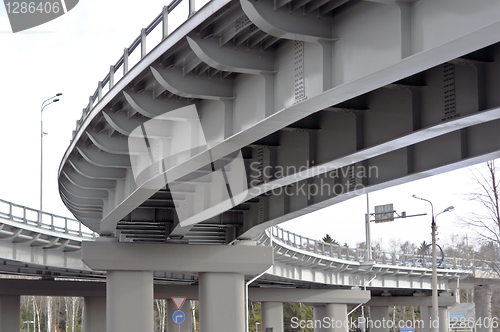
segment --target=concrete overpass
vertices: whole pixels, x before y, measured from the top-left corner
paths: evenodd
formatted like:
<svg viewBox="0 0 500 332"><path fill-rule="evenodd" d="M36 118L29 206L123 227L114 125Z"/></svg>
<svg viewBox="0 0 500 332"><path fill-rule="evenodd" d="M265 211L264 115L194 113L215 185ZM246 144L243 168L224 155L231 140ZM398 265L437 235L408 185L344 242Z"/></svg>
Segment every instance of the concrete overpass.
<svg viewBox="0 0 500 332"><path fill-rule="evenodd" d="M363 193L499 157L499 60L500 4L492 0L349 1L343 0L239 1L215 0L208 3L171 34L166 30L168 14L179 2L171 3L132 43L91 95L58 172L61 198L79 221L100 234L99 241L83 244L83 260L93 269L107 270L108 331L135 329L151 330L153 272L200 272L200 320L203 330L243 331L244 302L240 297L246 274L260 274L273 264L273 249L250 245L264 230L285 221ZM148 32L163 27L164 38L150 53L145 53ZM141 60L130 69L127 58L133 52L141 52ZM136 301L124 303L119 297L130 293ZM123 69L124 77L115 83L114 74ZM221 322L220 312L231 318Z"/></svg>
<svg viewBox="0 0 500 332"><path fill-rule="evenodd" d="M249 285L248 300L262 303L265 316L263 323L279 331L282 327L282 302L301 302L314 306L315 318L321 320L349 304L365 303L382 318L388 316L388 306L407 305L420 306L427 322L430 303L430 269L415 265L415 256L384 252L374 252L375 261L373 265L362 265L366 255L365 250L332 245L275 228L270 232L265 232L256 239L260 246L272 246L275 256L273 267ZM0 319L2 331L16 330L11 324L18 324L20 295L68 296L85 297L84 331L106 331L106 293L105 272L91 271L79 258L82 241L95 238L95 234L82 229L76 220L37 211L2 200L0 204L0 248L1 272L30 278L26 279L0 279L0 301L3 305L1 312L6 319ZM496 278L482 261L472 260L465 261L458 257L452 259L456 266L439 269L439 287L442 292L440 299L442 327L446 325L446 308L456 303L457 289L470 289L476 285L495 284ZM169 315L176 309L171 300L171 296L183 296L190 300L200 300L199 273L170 273L154 272L154 299L169 299ZM190 315L186 306L185 314L189 319L181 325L181 331L190 331ZM170 329L177 326L169 319ZM70 235L71 241L71 245L64 239ZM37 242L46 240L46 245L42 246ZM244 281L249 282L251 275ZM40 263L40 257L46 258Z"/></svg>

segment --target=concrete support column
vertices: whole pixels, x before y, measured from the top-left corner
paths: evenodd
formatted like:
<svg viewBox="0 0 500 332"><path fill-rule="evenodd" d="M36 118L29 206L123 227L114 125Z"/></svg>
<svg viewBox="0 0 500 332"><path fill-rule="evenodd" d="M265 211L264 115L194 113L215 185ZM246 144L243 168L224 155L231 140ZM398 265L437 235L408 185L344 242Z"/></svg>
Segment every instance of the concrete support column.
<svg viewBox="0 0 500 332"><path fill-rule="evenodd" d="M199 274L199 308L200 332L228 331L235 332L245 332L245 294L244 275L236 273L215 273L205 272Z"/></svg>
<svg viewBox="0 0 500 332"><path fill-rule="evenodd" d="M107 304L106 308L107 316L107 332L139 331L150 332L154 332L154 310L153 306L154 302L153 293L153 273L144 271L107 271Z"/></svg>
<svg viewBox="0 0 500 332"><path fill-rule="evenodd" d="M421 331L424 332L430 332L431 330L430 323L431 319L430 314L430 308L427 306L420 306L421 319L422 323L422 327Z"/></svg>
<svg viewBox="0 0 500 332"><path fill-rule="evenodd" d="M371 332L389 332L388 324L386 323L390 320L389 317L389 306L370 306L370 320L372 321L367 324L367 330L369 327Z"/></svg>
<svg viewBox="0 0 500 332"><path fill-rule="evenodd" d="M325 310L326 317L329 317L330 326L324 325L326 332L347 332L349 331L348 327L347 306L346 304L327 304Z"/></svg>
<svg viewBox="0 0 500 332"><path fill-rule="evenodd" d="M323 322L323 321L326 316L326 307L324 306L314 306L313 309L313 318L315 322L319 320L319 321ZM326 330L323 326L323 324L321 324L321 327L316 327L315 325L314 332L326 332Z"/></svg>
<svg viewBox="0 0 500 332"><path fill-rule="evenodd" d="M84 297L84 306L83 329L84 332L106 332L106 297Z"/></svg>
<svg viewBox="0 0 500 332"><path fill-rule="evenodd" d="M0 331L5 332L20 332L20 295L2 295L0 298Z"/></svg>
<svg viewBox="0 0 500 332"><path fill-rule="evenodd" d="M180 332L191 332L192 320L192 316L190 308L190 301L186 300L184 304L181 308L181 310L184 314L185 318L184 322L180 324L175 323L173 319L173 315L177 310L177 308L172 300L167 300L167 331Z"/></svg>
<svg viewBox="0 0 500 332"><path fill-rule="evenodd" d="M491 305L492 291L489 285L475 285L474 288L474 299L476 315L476 321L481 320L481 324L476 325L476 332L492 332L491 315Z"/></svg>
<svg viewBox="0 0 500 332"><path fill-rule="evenodd" d="M448 332L449 328L448 309L449 308L440 306L439 308L438 306L439 324L439 332Z"/></svg>
<svg viewBox="0 0 500 332"><path fill-rule="evenodd" d="M274 332L284 332L283 311L283 302L261 302L262 314L262 331L265 332L267 328L272 328Z"/></svg>

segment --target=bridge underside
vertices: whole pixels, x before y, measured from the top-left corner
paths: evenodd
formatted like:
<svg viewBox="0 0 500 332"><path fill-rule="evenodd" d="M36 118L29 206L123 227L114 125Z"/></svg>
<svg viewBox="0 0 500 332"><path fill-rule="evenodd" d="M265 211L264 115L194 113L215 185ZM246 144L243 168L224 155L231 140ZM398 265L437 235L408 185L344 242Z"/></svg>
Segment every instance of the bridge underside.
<svg viewBox="0 0 500 332"><path fill-rule="evenodd" d="M499 3L491 0L470 1L458 0L393 2L340 0L226 1L211 1L149 53L132 69L88 112L62 162L59 175L60 194L65 203L79 220L102 235L118 235L121 241L161 242L183 238L192 243L229 243L238 238L254 238L268 227L350 198L356 195L500 157L500 44L496 44L500 32ZM249 190L243 201L189 225L182 224L176 212L172 188L162 180L166 177L175 181L190 174L209 172L212 165L205 163L207 154L223 157L240 150L244 162ZM134 130L154 118L188 105L195 105L209 150L164 169L153 163L138 181L134 177L132 160L150 160L152 149L139 151L130 159L128 144ZM209 206L214 193L196 189L199 184L188 182L182 194L185 205ZM171 144L171 132L164 128L155 133L152 143Z"/></svg>

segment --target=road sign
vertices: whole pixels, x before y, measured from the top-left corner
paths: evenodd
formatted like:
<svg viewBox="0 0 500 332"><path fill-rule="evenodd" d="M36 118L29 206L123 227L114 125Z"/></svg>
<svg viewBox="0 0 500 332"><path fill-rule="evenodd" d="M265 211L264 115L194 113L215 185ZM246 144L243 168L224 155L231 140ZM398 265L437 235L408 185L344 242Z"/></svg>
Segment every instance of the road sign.
<svg viewBox="0 0 500 332"><path fill-rule="evenodd" d="M414 332L414 328L412 327L401 327L400 330L400 332Z"/></svg>
<svg viewBox="0 0 500 332"><path fill-rule="evenodd" d="M178 310L182 310L181 309L183 305L186 300L186 297L172 297L172 299L175 305Z"/></svg>
<svg viewBox="0 0 500 332"><path fill-rule="evenodd" d="M181 311L177 311L173 314L172 318L175 323L180 324L184 322L185 318L185 314Z"/></svg>
<svg viewBox="0 0 500 332"><path fill-rule="evenodd" d="M386 222L394 221L394 211L393 204L385 204L387 205L383 205L375 206L375 223Z"/></svg>

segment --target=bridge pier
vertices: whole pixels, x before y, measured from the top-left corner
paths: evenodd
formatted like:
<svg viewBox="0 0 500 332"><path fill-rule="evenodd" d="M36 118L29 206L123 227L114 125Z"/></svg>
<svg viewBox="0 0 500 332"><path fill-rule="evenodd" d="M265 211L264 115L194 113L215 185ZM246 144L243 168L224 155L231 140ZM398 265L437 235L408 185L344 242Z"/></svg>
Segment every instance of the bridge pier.
<svg viewBox="0 0 500 332"><path fill-rule="evenodd" d="M371 332L389 332L389 328L387 323L389 320L389 306L370 306L370 319L372 325L368 325Z"/></svg>
<svg viewBox="0 0 500 332"><path fill-rule="evenodd" d="M327 303L325 312L327 317L331 318L330 327L325 328L326 332L349 332L348 324L347 309L347 304L339 304Z"/></svg>
<svg viewBox="0 0 500 332"><path fill-rule="evenodd" d="M243 274L233 273L200 273L199 278L199 306L200 332L221 331L245 332L245 280Z"/></svg>
<svg viewBox="0 0 500 332"><path fill-rule="evenodd" d="M420 327L422 332L431 332L431 325L434 321L434 319L431 315L432 297L428 296L393 296L385 297L381 296L379 297L372 297L370 301L366 304L370 307L370 317L375 331L388 331L387 322L389 319L389 306L419 306L421 315L420 315L423 325ZM455 296L447 292L442 292L438 298L438 306L439 324L436 322L440 332L447 332L449 328L448 323L448 306L452 306L457 302ZM384 318L386 323L386 328L375 326L375 321L378 320L382 321Z"/></svg>
<svg viewBox="0 0 500 332"><path fill-rule="evenodd" d="M448 310L447 306L439 306L438 311L439 323L434 323L434 320L431 314L431 306L420 306L421 320L423 323L421 331L424 332L428 332L432 331L431 324L437 324L440 332L448 332L449 328Z"/></svg>
<svg viewBox="0 0 500 332"><path fill-rule="evenodd" d="M84 332L106 332L106 297L88 296L84 298L84 306L83 329Z"/></svg>
<svg viewBox="0 0 500 332"><path fill-rule="evenodd" d="M431 330L430 324L431 320L431 314L430 307L426 305L422 306L420 306L420 315L422 323L421 331L424 332L430 332Z"/></svg>
<svg viewBox="0 0 500 332"><path fill-rule="evenodd" d="M107 320L107 332L134 331L154 331L154 316L153 277L153 272L147 271L107 271L107 304L106 308Z"/></svg>
<svg viewBox="0 0 500 332"><path fill-rule="evenodd" d="M199 273L200 328L201 332L222 331L245 332L245 274L258 274L268 269L273 263L272 247L257 246L251 241L245 241L247 245L218 246L210 245L192 245L159 243L151 244L117 242L112 239L103 239L95 242L83 242L82 247L82 259L92 270L107 271L107 332L137 331L152 332L154 319L153 271L161 271L185 273Z"/></svg>
<svg viewBox="0 0 500 332"><path fill-rule="evenodd" d="M449 328L448 309L446 306L440 306L438 307L439 325L439 332L448 332Z"/></svg>
<svg viewBox="0 0 500 332"><path fill-rule="evenodd" d="M266 328L273 328L273 332L283 332L284 328L283 315L283 302L261 302L262 318L262 331L266 332Z"/></svg>
<svg viewBox="0 0 500 332"><path fill-rule="evenodd" d="M2 295L0 298L0 331L5 332L20 332L20 295Z"/></svg>
<svg viewBox="0 0 500 332"><path fill-rule="evenodd" d="M324 306L315 305L313 308L313 318L315 322L319 320L319 321L323 322L324 318L327 317L326 314L326 307ZM323 327L322 323L321 326L316 327L315 325L314 330L314 332L324 332L328 331Z"/></svg>
<svg viewBox="0 0 500 332"><path fill-rule="evenodd" d="M480 320L481 324L476 324L476 332L492 332L491 315L491 308L492 290L490 285L474 285L474 299L476 315L476 321Z"/></svg>

